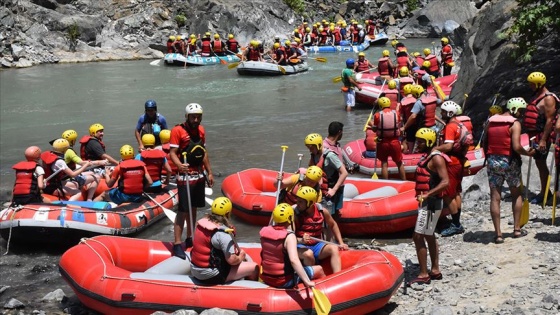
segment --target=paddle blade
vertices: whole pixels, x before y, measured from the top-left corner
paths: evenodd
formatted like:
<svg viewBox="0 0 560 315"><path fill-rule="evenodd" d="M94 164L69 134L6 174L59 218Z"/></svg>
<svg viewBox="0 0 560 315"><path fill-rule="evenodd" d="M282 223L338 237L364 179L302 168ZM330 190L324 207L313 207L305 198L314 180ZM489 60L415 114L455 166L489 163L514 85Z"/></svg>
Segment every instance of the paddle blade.
<svg viewBox="0 0 560 315"><path fill-rule="evenodd" d="M315 61L323 62L327 62L327 58L323 57L317 57L313 59L317 60Z"/></svg>
<svg viewBox="0 0 560 315"><path fill-rule="evenodd" d="M522 207L522 210L520 220L520 226L522 227L528 223L529 217L529 204L528 199L524 199Z"/></svg>
<svg viewBox="0 0 560 315"><path fill-rule="evenodd" d="M226 65L229 63L225 60L220 58L219 58L221 64Z"/></svg>
<svg viewBox="0 0 560 315"><path fill-rule="evenodd" d="M228 65L228 69L232 69L237 67L239 64L239 62L233 62L235 63L231 63Z"/></svg>
<svg viewBox="0 0 560 315"><path fill-rule="evenodd" d="M555 191L553 196L552 215L552 220L551 222L554 227L555 224L556 207L557 204L556 203L556 193Z"/></svg>
<svg viewBox="0 0 560 315"><path fill-rule="evenodd" d="M159 66L161 59L157 59L159 60L155 60L151 62L150 61L150 65L155 66Z"/></svg>
<svg viewBox="0 0 560 315"><path fill-rule="evenodd" d="M341 76L337 76L337 77L332 78L332 82L334 83L338 83L342 81L342 77Z"/></svg>
<svg viewBox="0 0 560 315"><path fill-rule="evenodd" d="M330 301L326 295L321 291L313 287L312 289L313 293L313 296L314 306L318 315L328 315L330 312L332 306Z"/></svg>
<svg viewBox="0 0 560 315"><path fill-rule="evenodd" d="M372 177L371 178L375 180L378 180L378 176L377 173L373 173Z"/></svg>
<svg viewBox="0 0 560 315"><path fill-rule="evenodd" d="M544 209L547 203L549 189L550 189L551 176L549 172L549 174L547 180L546 188L545 191L542 206L543 210Z"/></svg>
<svg viewBox="0 0 560 315"><path fill-rule="evenodd" d="M297 58L293 58L288 60L291 61L289 62L296 64L294 63L299 63L300 61L301 60Z"/></svg>
<svg viewBox="0 0 560 315"><path fill-rule="evenodd" d="M286 74L286 71L284 67L280 66L278 66L278 69L283 73L281 74Z"/></svg>

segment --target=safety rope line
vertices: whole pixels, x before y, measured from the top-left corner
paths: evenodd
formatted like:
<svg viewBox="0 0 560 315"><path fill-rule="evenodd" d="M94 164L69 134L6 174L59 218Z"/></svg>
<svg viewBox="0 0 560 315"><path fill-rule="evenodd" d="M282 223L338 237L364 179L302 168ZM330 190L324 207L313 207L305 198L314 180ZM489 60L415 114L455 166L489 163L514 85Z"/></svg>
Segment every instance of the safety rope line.
<svg viewBox="0 0 560 315"><path fill-rule="evenodd" d="M7 255L9 251L10 243L12 234L13 222L10 224L9 231L9 236L8 236L6 252L2 255ZM7 209L12 209L12 214L10 220L11 221L13 221L15 216L16 212L22 209L23 207L20 205L18 205L18 206L14 208L10 207Z"/></svg>

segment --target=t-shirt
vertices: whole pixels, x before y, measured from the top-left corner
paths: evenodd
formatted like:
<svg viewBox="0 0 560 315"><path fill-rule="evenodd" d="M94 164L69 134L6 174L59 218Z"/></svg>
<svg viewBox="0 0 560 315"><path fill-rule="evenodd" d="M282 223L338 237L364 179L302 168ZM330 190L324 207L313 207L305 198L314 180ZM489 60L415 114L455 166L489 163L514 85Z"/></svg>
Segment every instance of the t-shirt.
<svg viewBox="0 0 560 315"><path fill-rule="evenodd" d="M33 176L36 178L45 174L45 172L43 168L43 167L38 165L35 169Z"/></svg>
<svg viewBox="0 0 560 315"><path fill-rule="evenodd" d="M447 123L442 131L443 137L443 142L445 143L449 143L453 144L454 142L459 140L460 133L459 129L459 125L455 123ZM450 157L451 161L448 165L453 165L460 164L460 162L458 158L452 155L449 155L449 152L445 153Z"/></svg>
<svg viewBox="0 0 560 315"><path fill-rule="evenodd" d="M418 115L423 112L425 111L425 107L422 103L420 99L417 99L417 100L414 104L411 110L411 113Z"/></svg>
<svg viewBox="0 0 560 315"><path fill-rule="evenodd" d="M235 249L232 237L229 233L217 232L212 236L211 241L212 246L217 249L225 253L228 252L235 255ZM219 270L216 268L200 268L195 266L191 263L191 272L194 277L198 279L203 280L209 279L219 274Z"/></svg>
<svg viewBox="0 0 560 315"><path fill-rule="evenodd" d="M323 151L322 155L325 156L322 169L323 171L326 175L328 179L332 178L335 174L339 172L340 167L344 166L336 154L330 153L328 152L333 152L328 149L324 148L323 147ZM321 155L317 156L314 156L314 163L318 163L321 157Z"/></svg>
<svg viewBox="0 0 560 315"><path fill-rule="evenodd" d="M166 118L158 113L156 113L156 119L153 121L155 122L156 120L161 127L161 129L168 129ZM140 132L142 129L143 124L146 122L146 114L142 114L139 118L136 126L136 130Z"/></svg>
<svg viewBox="0 0 560 315"><path fill-rule="evenodd" d="M351 76L354 80L354 73L353 69L348 68L344 68L346 69L342 70L342 79L344 86L348 87L352 87L352 85L349 79Z"/></svg>
<svg viewBox="0 0 560 315"><path fill-rule="evenodd" d="M102 146L101 145L98 141L92 139L87 143L85 148L86 152L90 153L94 158L93 160L101 160L103 159L102 155L106 153Z"/></svg>
<svg viewBox="0 0 560 315"><path fill-rule="evenodd" d="M73 149L67 149L64 155L64 160L66 164L69 164L73 162L77 165L78 165L83 162L82 161L82 160L76 153Z"/></svg>

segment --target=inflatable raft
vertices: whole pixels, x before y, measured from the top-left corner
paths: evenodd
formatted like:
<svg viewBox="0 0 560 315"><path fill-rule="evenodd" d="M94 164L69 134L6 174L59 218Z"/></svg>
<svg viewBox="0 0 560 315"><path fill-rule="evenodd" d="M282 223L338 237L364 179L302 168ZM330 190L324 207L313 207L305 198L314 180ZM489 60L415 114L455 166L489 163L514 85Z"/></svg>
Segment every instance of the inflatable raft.
<svg viewBox="0 0 560 315"><path fill-rule="evenodd" d="M346 52L350 52L357 53L365 50L369 48L370 42L366 40L364 43L357 45L350 45L350 43L347 39L340 42L340 45L328 45L320 46L316 45L312 46L307 46L306 49L308 53L327 53Z"/></svg>
<svg viewBox="0 0 560 315"><path fill-rule="evenodd" d="M288 75L308 71L309 67L306 61L295 65L284 65L282 66L275 63L268 62L250 61L239 62L239 64L237 67L237 71L239 75L258 76L269 76Z"/></svg>
<svg viewBox="0 0 560 315"><path fill-rule="evenodd" d="M389 39L388 35L384 32L380 32L373 37L375 38L371 38L368 36L366 36L366 40L369 40L369 44L372 46L379 45L385 45Z"/></svg>
<svg viewBox="0 0 560 315"><path fill-rule="evenodd" d="M199 55L191 56L185 56L181 54L173 53L169 53L164 56L164 62L166 65L185 66L203 66L220 64L220 60L226 61L227 63L238 62L240 61L240 58L235 55L229 55L217 57L218 56L204 57Z"/></svg>
<svg viewBox="0 0 560 315"><path fill-rule="evenodd" d="M110 204L106 202L68 201L54 201L50 203L39 203L7 208L0 212L0 234L4 239L18 242L35 242L64 243L73 242L83 237L88 237L102 234L109 235L133 235L150 226L165 216L163 209L152 200L147 199L141 203L126 203L112 208ZM171 208L178 203L177 188L174 189L164 189L160 194L150 194L162 207Z"/></svg>
<svg viewBox="0 0 560 315"><path fill-rule="evenodd" d="M364 139L358 139L349 143L344 146L343 155L344 159L360 165L359 172L368 175L373 175L375 169L379 177L381 174L381 162L373 158L366 158L361 154L366 151L364 141ZM477 149L473 148L467 152L467 157L470 163L470 167L464 169L464 176L476 175L484 166L485 156L483 148ZM403 162L408 180L413 180L416 168L422 154L418 153L412 154L403 154ZM398 169L395 163L389 157L388 166L389 176L392 178L399 178ZM377 169L375 166L375 161L377 161Z"/></svg>
<svg viewBox="0 0 560 315"><path fill-rule="evenodd" d="M376 180L352 177L348 177L345 181L343 208L334 217L338 224L343 236L361 236L384 233L393 233L411 228L415 225L417 213L418 204L415 198L414 183L406 181ZM225 178L222 184L222 193L233 202L233 213L244 221L258 225L268 225L275 205L276 191L274 185L276 181L277 171L254 168L235 173ZM285 174L286 177L293 174Z"/></svg>
<svg viewBox="0 0 560 315"><path fill-rule="evenodd" d="M258 281L240 280L223 285L205 286L190 275L190 261L171 256L172 243L166 242L109 236L100 236L90 239L86 239L63 254L59 264L59 272L84 305L102 314L151 314L157 311L171 312L181 309L193 310L199 313L206 309L217 307L232 310L240 314L315 314L312 291L300 284L293 289L276 289ZM373 250L351 250L340 252L343 270L333 274L329 265L322 265L328 276L315 280L316 288L324 293L332 305L330 314L366 314L383 307L397 290L404 278L403 267L397 258L388 252ZM260 263L260 244L239 244L253 261Z"/></svg>

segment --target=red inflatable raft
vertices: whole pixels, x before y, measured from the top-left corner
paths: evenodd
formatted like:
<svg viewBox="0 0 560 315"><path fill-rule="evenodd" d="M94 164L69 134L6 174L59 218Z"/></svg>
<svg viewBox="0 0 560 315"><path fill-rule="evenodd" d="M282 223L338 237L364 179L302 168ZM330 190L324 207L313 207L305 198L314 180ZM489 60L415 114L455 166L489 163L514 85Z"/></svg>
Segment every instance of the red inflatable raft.
<svg viewBox="0 0 560 315"><path fill-rule="evenodd" d="M343 209L334 217L338 224L343 236L359 236L402 231L414 227L416 221L418 204L415 198L415 183L406 181L376 180L363 178L349 177L345 181ZM233 202L233 213L238 217L247 222L258 225L268 225L275 204L276 194L275 184L278 171L253 168L235 173L225 178L222 184L222 193Z"/></svg>
<svg viewBox="0 0 560 315"><path fill-rule="evenodd" d="M190 276L190 261L171 256L172 243L157 241L109 236L100 236L90 239L86 239L63 254L59 266L60 273L84 305L103 314L150 314L157 311L171 312L180 309L189 309L197 312L216 307L232 310L242 314L314 314L312 292L301 284L294 289L277 289L256 281L240 280L224 285L206 286ZM333 275L330 266L324 265L327 276L316 280L316 288L324 293L332 305L330 314L366 314L383 307L397 290L404 278L403 267L397 258L388 252L372 250L352 250L341 252L342 270ZM260 244L239 244L253 261L260 263Z"/></svg>

